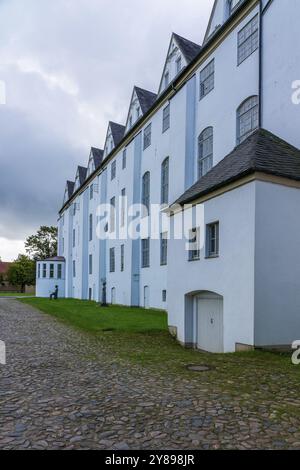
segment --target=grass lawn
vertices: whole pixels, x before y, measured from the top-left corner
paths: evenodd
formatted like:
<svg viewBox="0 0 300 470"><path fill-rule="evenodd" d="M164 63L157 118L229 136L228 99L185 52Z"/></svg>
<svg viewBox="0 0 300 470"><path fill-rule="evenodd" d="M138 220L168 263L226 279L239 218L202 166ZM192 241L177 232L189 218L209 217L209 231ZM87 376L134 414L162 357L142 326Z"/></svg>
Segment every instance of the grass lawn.
<svg viewBox="0 0 300 470"><path fill-rule="evenodd" d="M124 361L142 365L157 369L167 369L171 372L191 373L186 371L186 364L206 364L215 367L219 376L221 370L226 374L230 369L230 375L238 378L240 374L244 375L246 370L254 369L255 374L263 374L267 369L271 373L276 370L288 375L300 377L300 365L298 368L292 365L290 355L255 351L231 354L209 354L183 348L169 334L167 326L167 315L164 311L148 310L119 306L111 306L107 308L100 307L94 302L66 299L51 301L47 299L32 298L19 300L57 318L61 321L92 334L97 335L101 340L101 344L110 351L117 361ZM249 387L249 382L243 384ZM241 382L240 387L244 386Z"/></svg>

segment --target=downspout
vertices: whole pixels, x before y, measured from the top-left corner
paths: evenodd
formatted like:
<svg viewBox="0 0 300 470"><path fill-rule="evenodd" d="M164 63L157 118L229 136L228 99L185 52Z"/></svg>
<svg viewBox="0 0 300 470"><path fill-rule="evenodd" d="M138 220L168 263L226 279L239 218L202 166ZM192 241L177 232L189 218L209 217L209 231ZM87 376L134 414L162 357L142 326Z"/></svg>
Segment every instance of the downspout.
<svg viewBox="0 0 300 470"><path fill-rule="evenodd" d="M259 128L263 128L263 7L262 0L260 0L259 7L260 5L259 20Z"/></svg>

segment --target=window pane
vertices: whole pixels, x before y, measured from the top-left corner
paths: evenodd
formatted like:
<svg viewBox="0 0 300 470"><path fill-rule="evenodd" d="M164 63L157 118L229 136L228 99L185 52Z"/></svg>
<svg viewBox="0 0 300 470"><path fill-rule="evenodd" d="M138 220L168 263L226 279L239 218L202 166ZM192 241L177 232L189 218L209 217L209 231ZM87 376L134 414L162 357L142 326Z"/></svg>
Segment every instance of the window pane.
<svg viewBox="0 0 300 470"><path fill-rule="evenodd" d="M147 126L144 131L144 150L151 145L151 124Z"/></svg>
<svg viewBox="0 0 300 470"><path fill-rule="evenodd" d="M259 97L255 96L250 98L241 105L237 112L237 133L238 131L237 139L237 143L243 142L252 132L258 128L259 122L259 105L258 98Z"/></svg>
<svg viewBox="0 0 300 470"><path fill-rule="evenodd" d="M200 76L200 98L202 98L208 94L208 93L214 89L214 60L213 60L201 71Z"/></svg>
<svg viewBox="0 0 300 470"><path fill-rule="evenodd" d="M258 26L259 28L258 19L258 14L238 33L238 66L247 58L258 48L259 42L259 37Z"/></svg>
<svg viewBox="0 0 300 470"><path fill-rule="evenodd" d="M199 137L199 141L198 146L199 146L198 153L198 177L200 178L210 171L213 165L213 128L209 127L202 132Z"/></svg>

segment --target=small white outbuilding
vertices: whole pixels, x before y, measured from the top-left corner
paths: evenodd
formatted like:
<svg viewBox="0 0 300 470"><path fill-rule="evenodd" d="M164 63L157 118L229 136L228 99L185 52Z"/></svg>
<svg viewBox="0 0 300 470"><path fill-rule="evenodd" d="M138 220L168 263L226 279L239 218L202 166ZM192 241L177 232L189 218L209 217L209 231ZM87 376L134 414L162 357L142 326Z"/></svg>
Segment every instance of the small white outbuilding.
<svg viewBox="0 0 300 470"><path fill-rule="evenodd" d="M48 298L55 290L57 285L58 289L58 298L65 298L65 257L54 257L46 259L37 261L36 268L36 296L39 297Z"/></svg>

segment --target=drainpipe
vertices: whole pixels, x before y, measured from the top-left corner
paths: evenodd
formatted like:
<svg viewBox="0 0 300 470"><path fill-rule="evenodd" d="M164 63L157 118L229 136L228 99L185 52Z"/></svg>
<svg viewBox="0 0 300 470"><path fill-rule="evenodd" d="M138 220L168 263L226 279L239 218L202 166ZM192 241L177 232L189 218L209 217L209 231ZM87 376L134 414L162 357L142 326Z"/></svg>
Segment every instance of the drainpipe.
<svg viewBox="0 0 300 470"><path fill-rule="evenodd" d="M259 128L263 128L263 7L262 0L260 0L259 7L260 7L259 18Z"/></svg>

